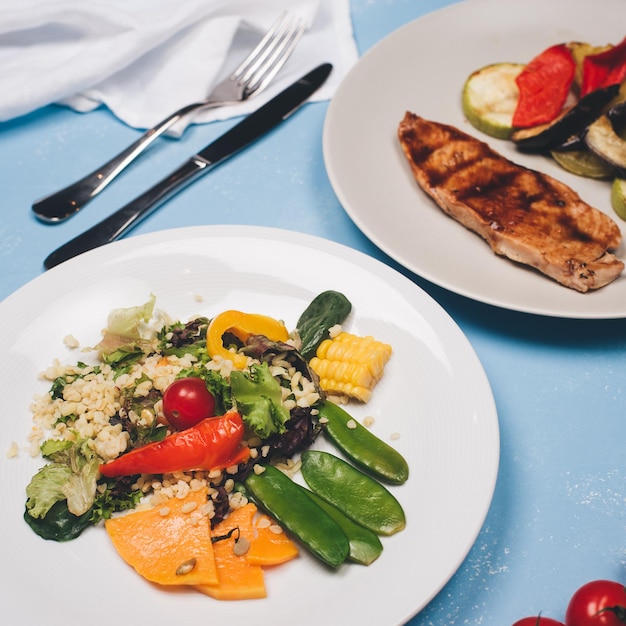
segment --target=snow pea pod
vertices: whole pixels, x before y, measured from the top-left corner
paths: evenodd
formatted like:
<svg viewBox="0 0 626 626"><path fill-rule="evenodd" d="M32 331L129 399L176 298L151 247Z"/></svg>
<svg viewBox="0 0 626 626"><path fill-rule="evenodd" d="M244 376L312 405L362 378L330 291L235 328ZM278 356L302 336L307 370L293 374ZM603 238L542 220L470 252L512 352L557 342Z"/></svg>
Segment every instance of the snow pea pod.
<svg viewBox="0 0 626 626"><path fill-rule="evenodd" d="M311 552L315 556L332 567L338 567L349 556L349 543L346 535L337 522L313 501L302 489L287 476L275 467L268 465L261 474L252 473L244 480L244 485L251 493L254 501L258 503Z"/></svg>
<svg viewBox="0 0 626 626"><path fill-rule="evenodd" d="M382 551L383 547L378 535L354 522L341 511L310 490L302 487L303 491L319 506L333 518L343 530L348 538L350 548L349 557L352 561L365 565L369 565L379 557Z"/></svg>
<svg viewBox="0 0 626 626"><path fill-rule="evenodd" d="M378 479L395 484L402 484L408 479L409 473L408 464L401 454L351 417L343 408L329 401L323 401L317 405L319 412L319 419L325 423L324 433L338 449L342 451L348 458L361 468L372 473Z"/></svg>
<svg viewBox="0 0 626 626"><path fill-rule="evenodd" d="M302 464L301 469L304 479L311 490L328 502L338 508L348 517L358 524L380 535L391 535L403 529L406 524L405 514L399 502L382 484L349 463L329 453L317 450L306 450L302 455Z"/></svg>

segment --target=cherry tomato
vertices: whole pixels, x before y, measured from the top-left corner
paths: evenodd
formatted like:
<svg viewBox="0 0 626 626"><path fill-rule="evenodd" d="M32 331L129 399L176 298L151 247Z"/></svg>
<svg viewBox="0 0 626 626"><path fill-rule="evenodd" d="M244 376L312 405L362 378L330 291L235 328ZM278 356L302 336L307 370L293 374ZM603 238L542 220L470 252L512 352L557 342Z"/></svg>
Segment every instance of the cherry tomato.
<svg viewBox="0 0 626 626"><path fill-rule="evenodd" d="M170 426L177 430L183 430L197 424L205 418L214 416L215 406L215 398L208 390L205 383L202 379L194 377L188 377L175 380L167 387L163 395L163 412Z"/></svg>
<svg viewBox="0 0 626 626"><path fill-rule="evenodd" d="M513 626L565 626L562 622L549 618L538 616L531 617L526 617L514 623Z"/></svg>
<svg viewBox="0 0 626 626"><path fill-rule="evenodd" d="M571 599L566 612L566 626L620 626L626 623L626 590L623 584L614 581L604 580L596 580L588 583L579 588L574 594Z"/></svg>

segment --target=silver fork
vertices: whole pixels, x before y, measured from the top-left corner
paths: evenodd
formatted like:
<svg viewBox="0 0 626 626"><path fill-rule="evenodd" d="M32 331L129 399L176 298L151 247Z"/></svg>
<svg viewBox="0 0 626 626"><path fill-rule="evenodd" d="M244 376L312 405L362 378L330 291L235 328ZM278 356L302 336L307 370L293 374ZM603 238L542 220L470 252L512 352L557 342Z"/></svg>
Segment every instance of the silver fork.
<svg viewBox="0 0 626 626"><path fill-rule="evenodd" d="M131 163L144 152L152 142L183 118L204 109L242 102L263 91L272 80L288 59L306 28L306 24L299 18L294 19L283 13L276 21L249 55L227 78L217 84L205 100L190 104L173 113L142 135L138 140L112 159L88 175L59 191L33 202L32 210L39 219L48 222L60 222L75 214L97 195Z"/></svg>

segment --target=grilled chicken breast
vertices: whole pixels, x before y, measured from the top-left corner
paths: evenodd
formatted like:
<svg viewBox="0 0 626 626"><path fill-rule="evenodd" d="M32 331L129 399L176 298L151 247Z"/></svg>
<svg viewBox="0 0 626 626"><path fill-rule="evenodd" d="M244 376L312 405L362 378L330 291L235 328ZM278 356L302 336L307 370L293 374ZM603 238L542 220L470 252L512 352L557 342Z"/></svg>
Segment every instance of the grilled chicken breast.
<svg viewBox="0 0 626 626"><path fill-rule="evenodd" d="M602 287L617 278L624 269L624 263L610 252L620 246L621 234L616 223L608 216L584 202L575 191L548 175L517 165L491 149L488 145L454 127L426 120L408 111L398 128L399 139L418 185L449 215L485 239L495 253L537 269L565 286L584 292Z"/></svg>

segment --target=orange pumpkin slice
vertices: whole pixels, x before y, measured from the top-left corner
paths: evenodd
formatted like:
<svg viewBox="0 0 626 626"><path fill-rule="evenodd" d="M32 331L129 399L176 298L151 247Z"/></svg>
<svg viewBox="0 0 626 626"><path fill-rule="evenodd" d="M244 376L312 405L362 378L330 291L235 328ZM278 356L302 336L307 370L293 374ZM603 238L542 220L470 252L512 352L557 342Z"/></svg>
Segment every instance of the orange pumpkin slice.
<svg viewBox="0 0 626 626"><path fill-rule="evenodd" d="M245 554L239 555L235 554L235 541L238 537L247 539L251 544L254 539L253 517L256 512L256 506L250 503L243 507L232 511L227 518L215 526L212 532L214 538L224 537L230 533L232 529L238 528L238 532L233 533L229 538L216 541L213 546L219 581L218 584L204 584L196 586L200 592L220 600L238 600L263 598L267 597L263 571L260 565L250 563Z"/></svg>
<svg viewBox="0 0 626 626"><path fill-rule="evenodd" d="M298 549L295 543L283 532L275 532L275 528L276 522L266 515L261 515L256 518L254 523L256 535L246 555L248 562L264 566L269 566L281 564L290 560L298 556Z"/></svg>
<svg viewBox="0 0 626 626"><path fill-rule="evenodd" d="M210 532L208 517L198 517L198 511L207 501L207 488L189 493L185 499L171 498L165 505L146 510L138 511L107 520L105 528L120 556L142 576L148 580L163 585L217 585L218 574Z"/></svg>
<svg viewBox="0 0 626 626"><path fill-rule="evenodd" d="M227 519L218 524L212 531L212 536L216 539L229 535L233 529L239 529L227 539L220 539L214 542L214 553L218 571L219 581L218 585L199 585L198 589L211 597L222 600L238 600L264 598L266 594L262 565L278 565L298 556L298 547L284 532L276 533L271 527L276 523L264 514L256 518L257 508L252 502L243 507L232 511ZM235 544L237 537L249 542L249 549L242 554L236 555Z"/></svg>

